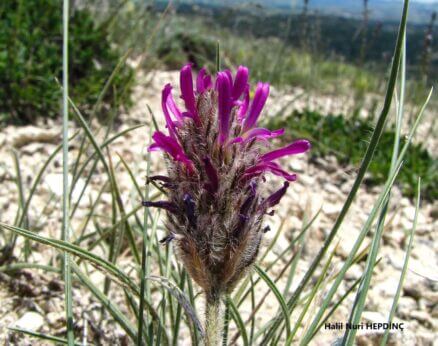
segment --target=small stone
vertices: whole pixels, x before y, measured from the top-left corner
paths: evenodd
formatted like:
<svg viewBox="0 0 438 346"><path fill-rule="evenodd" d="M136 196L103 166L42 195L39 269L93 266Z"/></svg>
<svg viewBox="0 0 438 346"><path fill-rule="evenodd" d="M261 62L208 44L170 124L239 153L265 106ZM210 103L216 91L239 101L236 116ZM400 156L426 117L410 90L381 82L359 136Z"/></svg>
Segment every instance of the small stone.
<svg viewBox="0 0 438 346"><path fill-rule="evenodd" d="M14 327L33 331L37 331L43 326L44 322L44 318L39 314L31 311L32 312L27 312L18 320L13 324Z"/></svg>
<svg viewBox="0 0 438 346"><path fill-rule="evenodd" d="M386 317L381 313L373 311L365 311L362 313L362 317L367 320L374 323L383 323L387 322L387 317Z"/></svg>
<svg viewBox="0 0 438 346"><path fill-rule="evenodd" d="M46 315L46 319L49 325L53 328L57 328L61 327L61 325L65 323L65 321L64 314L60 312L51 312Z"/></svg>
<svg viewBox="0 0 438 346"><path fill-rule="evenodd" d="M63 196L63 175L60 173L51 173L46 175L44 181L47 185L52 193L59 197ZM72 193L72 199L76 201L79 197L82 190L85 185L85 179L79 178L76 183L74 189ZM71 183L71 176L69 176L69 186Z"/></svg>
<svg viewBox="0 0 438 346"><path fill-rule="evenodd" d="M339 213L342 208L342 206L341 204L337 204L327 203L323 205L322 210L324 214L331 217L335 216Z"/></svg>
<svg viewBox="0 0 438 346"><path fill-rule="evenodd" d="M355 229L346 222L345 223L344 227L339 235L339 240L340 238L339 244L336 250L336 254L345 259L349 256L357 238L359 234L359 231ZM370 241L367 239L365 239L359 248L358 253L364 250L368 245Z"/></svg>
<svg viewBox="0 0 438 346"><path fill-rule="evenodd" d="M348 280L356 280L360 278L362 276L363 270L359 264L353 264L348 270L346 273L345 278Z"/></svg>
<svg viewBox="0 0 438 346"><path fill-rule="evenodd" d="M430 328L433 326L433 321L431 317L426 311L420 310L414 310L413 312L412 310L409 316L413 319L417 320L418 321L425 326L425 327Z"/></svg>

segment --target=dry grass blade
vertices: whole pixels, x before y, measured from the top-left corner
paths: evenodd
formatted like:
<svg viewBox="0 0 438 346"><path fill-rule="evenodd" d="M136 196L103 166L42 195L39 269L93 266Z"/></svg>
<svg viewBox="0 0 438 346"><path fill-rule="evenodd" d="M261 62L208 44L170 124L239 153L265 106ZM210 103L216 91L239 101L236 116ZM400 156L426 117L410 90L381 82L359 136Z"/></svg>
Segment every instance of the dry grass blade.
<svg viewBox="0 0 438 346"><path fill-rule="evenodd" d="M145 279L149 280L154 281L158 283L164 287L179 303L183 308L187 316L191 321L203 338L204 332L201 322L200 322L194 309L191 305L189 300L182 290L166 278L158 276L150 276Z"/></svg>

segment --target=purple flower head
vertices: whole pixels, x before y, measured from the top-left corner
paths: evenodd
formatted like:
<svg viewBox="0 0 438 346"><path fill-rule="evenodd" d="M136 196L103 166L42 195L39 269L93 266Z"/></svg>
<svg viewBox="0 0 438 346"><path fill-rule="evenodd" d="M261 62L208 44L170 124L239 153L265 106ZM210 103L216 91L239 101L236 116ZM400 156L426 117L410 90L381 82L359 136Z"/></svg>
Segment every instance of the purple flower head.
<svg viewBox="0 0 438 346"><path fill-rule="evenodd" d="M167 213L169 238L177 248L180 257L191 276L208 294L230 292L256 259L261 240L267 228L263 224L268 215L273 215L274 209L287 191L289 184L297 179L297 175L282 168L278 160L308 151L311 147L308 141L300 139L276 150L272 143L285 133L285 129L267 129L256 125L269 95L269 83L258 83L251 101L248 68L239 65L235 74L228 70L218 72L214 81L204 68L199 71L194 86L191 65L185 65L180 71L181 109L172 97L172 87L166 84L162 93L162 106L167 133L157 131L152 135L153 143L149 146L149 151L162 150L166 155L167 175L154 176L148 179L166 192L167 201L145 202L144 206L163 208ZM270 195L266 194L267 174L271 174L284 181L283 186Z"/></svg>

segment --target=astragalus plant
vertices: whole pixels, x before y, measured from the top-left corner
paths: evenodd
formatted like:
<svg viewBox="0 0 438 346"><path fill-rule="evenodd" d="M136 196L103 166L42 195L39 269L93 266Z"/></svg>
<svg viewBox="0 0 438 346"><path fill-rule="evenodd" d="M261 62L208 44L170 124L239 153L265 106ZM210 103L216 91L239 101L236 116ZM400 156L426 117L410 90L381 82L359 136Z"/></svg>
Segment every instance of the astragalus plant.
<svg viewBox="0 0 438 346"><path fill-rule="evenodd" d="M164 208L167 213L167 228L169 233L163 242L173 242L178 250L177 254L191 277L203 290L206 296L206 321L205 328L208 345L216 345L221 327L221 298L232 291L249 270L257 257L263 235L269 228L263 224L265 215L274 213L273 209L285 194L290 182L296 180L296 175L286 172L275 161L281 157L303 153L310 149L309 141L301 139L281 148L272 150L270 140L283 134L284 129L270 130L256 126L269 94L269 83L257 83L252 101L250 97L249 73L247 67L239 66L234 78L229 70L218 72L215 81L203 69L198 73L195 88L189 63L181 69L180 78L181 97L185 106L184 110L179 109L173 98L171 85L166 85L162 92L162 105L168 135L158 130L152 135L154 143L149 147L149 151L162 150L167 164L167 176L152 176L151 180L160 181L167 192L168 200L155 202L145 201L144 206ZM268 172L285 179L282 187L268 196L265 176Z"/></svg>

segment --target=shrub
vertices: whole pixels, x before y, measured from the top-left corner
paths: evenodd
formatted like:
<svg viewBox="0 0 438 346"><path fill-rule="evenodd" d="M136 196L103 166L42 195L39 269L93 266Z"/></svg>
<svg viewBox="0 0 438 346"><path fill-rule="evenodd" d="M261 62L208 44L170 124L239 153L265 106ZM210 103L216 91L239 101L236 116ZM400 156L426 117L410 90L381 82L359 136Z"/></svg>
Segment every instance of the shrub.
<svg viewBox="0 0 438 346"><path fill-rule="evenodd" d="M60 79L62 71L62 13L60 1L54 0L26 1L4 0L0 4L0 121L23 123L33 122L38 117L55 117L59 115L61 90L55 79ZM111 45L104 30L98 28L93 19L92 13L87 10L75 10L70 20L69 33L69 56L70 96L82 110L88 109L96 100L105 82L119 61L121 55ZM104 99L110 106L114 104L115 95L119 96L118 103L127 104L129 100L129 93L133 72L126 66L117 75Z"/></svg>

